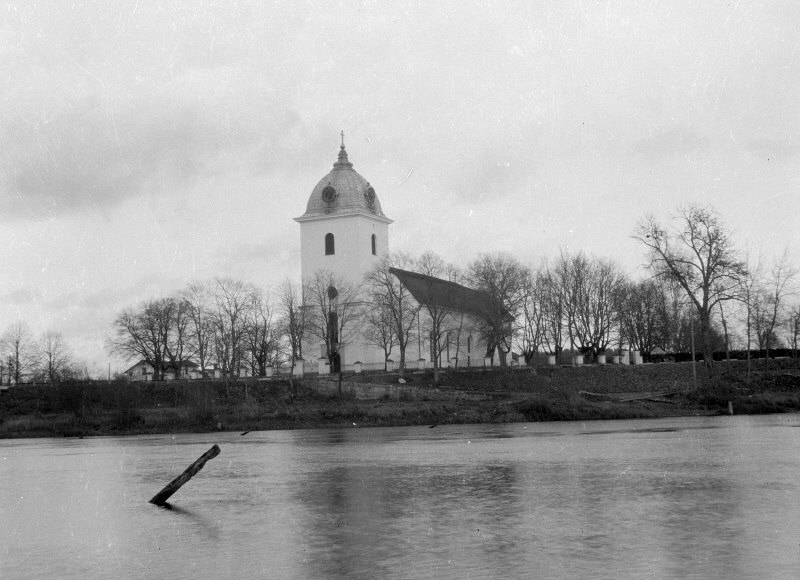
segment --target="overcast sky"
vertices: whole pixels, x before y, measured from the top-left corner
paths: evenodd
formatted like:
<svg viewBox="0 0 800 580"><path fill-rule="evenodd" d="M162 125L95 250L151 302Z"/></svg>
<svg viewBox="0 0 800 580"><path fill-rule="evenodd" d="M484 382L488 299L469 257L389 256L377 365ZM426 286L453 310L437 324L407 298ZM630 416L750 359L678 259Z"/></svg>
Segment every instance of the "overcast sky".
<svg viewBox="0 0 800 580"><path fill-rule="evenodd" d="M343 129L350 161L375 188L386 215L396 221L389 230L392 249L418 254L429 249L462 266L481 252L508 251L532 266L564 249L613 258L632 276L643 276L644 251L629 236L645 213L667 219L681 203L709 204L718 210L740 248L771 255L795 244L800 220L798 129L800 125L800 5L796 2L552 2L204 2L102 1L92 2L11 2L0 8L0 333L20 318L35 332L59 330L78 355L104 370L109 359L102 349L115 314L148 298L168 294L193 280L225 275L264 286L299 274L299 225L291 219L302 214L313 186L332 168ZM113 371L126 365L111 358Z"/></svg>

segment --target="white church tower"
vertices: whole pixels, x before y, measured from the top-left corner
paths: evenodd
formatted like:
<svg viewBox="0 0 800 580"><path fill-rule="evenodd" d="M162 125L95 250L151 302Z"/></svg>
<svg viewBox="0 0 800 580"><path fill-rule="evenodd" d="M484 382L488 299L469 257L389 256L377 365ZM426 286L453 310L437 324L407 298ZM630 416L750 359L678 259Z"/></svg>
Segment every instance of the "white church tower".
<svg viewBox="0 0 800 580"><path fill-rule="evenodd" d="M317 271L326 270L338 277L357 286L361 285L365 273L388 252L388 227L393 221L385 216L373 186L353 168L353 164L349 162L342 135L342 142L338 156L331 171L318 182L310 195L305 214L295 219L301 226L301 273L303 286L313 279ZM383 364L383 352L361 339L357 339L342 349L342 365L351 365L357 361L367 364Z"/></svg>

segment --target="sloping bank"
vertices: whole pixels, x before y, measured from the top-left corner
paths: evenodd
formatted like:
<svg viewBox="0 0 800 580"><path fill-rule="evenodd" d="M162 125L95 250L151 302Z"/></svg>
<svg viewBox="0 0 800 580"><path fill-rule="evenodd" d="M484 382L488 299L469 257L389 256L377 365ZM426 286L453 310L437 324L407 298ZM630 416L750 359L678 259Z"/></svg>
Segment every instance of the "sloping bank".
<svg viewBox="0 0 800 580"><path fill-rule="evenodd" d="M0 437L75 436L191 432L337 427L638 418L726 413L730 401L735 413L793 412L800 409L800 374L792 360L772 361L767 369L762 361L754 364L748 383L745 362L719 363L710 377L698 366L696 384L691 364L661 364L636 367L604 366L457 372L443 373L442 385L434 386L431 372L409 374L401 385L396 374L346 376L339 390L339 381L308 378L291 386L286 380L246 380L183 381L148 383L114 383L98 382L12 387L0 394Z"/></svg>

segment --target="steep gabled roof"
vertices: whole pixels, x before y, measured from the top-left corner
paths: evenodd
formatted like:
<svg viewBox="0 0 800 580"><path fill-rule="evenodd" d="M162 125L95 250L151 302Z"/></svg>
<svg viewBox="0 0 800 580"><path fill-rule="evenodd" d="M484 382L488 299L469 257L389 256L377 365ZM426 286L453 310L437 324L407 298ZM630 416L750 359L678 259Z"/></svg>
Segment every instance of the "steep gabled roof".
<svg viewBox="0 0 800 580"><path fill-rule="evenodd" d="M489 320L493 318L492 300L490 295L484 292L472 289L459 284L431 276L390 267L390 272L395 275L408 290L419 304L426 306L461 311ZM510 316L506 311L505 317L510 320Z"/></svg>
<svg viewBox="0 0 800 580"><path fill-rule="evenodd" d="M140 359L139 361L123 372L123 374L127 374L134 371L137 367L139 367L144 364L149 364L144 359Z"/></svg>

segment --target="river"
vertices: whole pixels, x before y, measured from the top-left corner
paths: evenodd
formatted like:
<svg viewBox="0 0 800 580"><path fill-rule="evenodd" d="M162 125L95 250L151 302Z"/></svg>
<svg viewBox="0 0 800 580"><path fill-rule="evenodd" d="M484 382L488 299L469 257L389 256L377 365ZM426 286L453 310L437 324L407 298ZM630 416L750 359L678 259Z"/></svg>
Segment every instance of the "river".
<svg viewBox="0 0 800 580"><path fill-rule="evenodd" d="M800 415L772 415L619 421L282 431L73 439L0 440L0 578L748 578L797 578L800 566ZM216 442L223 451L170 499L171 509L156 507L147 501Z"/></svg>

